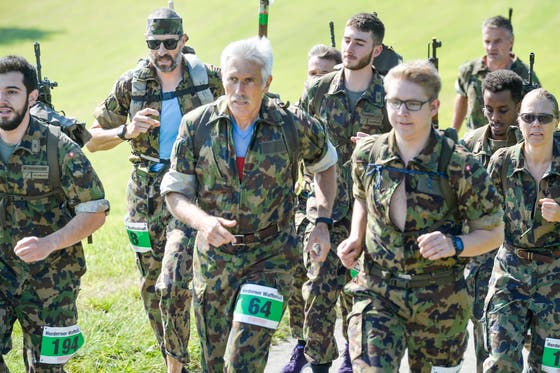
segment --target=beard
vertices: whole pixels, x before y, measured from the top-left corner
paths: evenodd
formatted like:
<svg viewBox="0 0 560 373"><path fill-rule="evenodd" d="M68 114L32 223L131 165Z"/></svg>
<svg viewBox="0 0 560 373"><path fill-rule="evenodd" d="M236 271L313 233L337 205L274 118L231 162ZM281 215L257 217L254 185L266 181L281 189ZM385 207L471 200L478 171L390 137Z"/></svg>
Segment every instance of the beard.
<svg viewBox="0 0 560 373"><path fill-rule="evenodd" d="M0 128L6 131L12 131L19 127L27 113L29 109L29 100L27 96L24 106L19 111L13 108L14 114L15 115L12 119L4 118L0 118Z"/></svg>
<svg viewBox="0 0 560 373"><path fill-rule="evenodd" d="M361 59L354 62L350 62L350 63L344 65L344 67L350 70L360 70L369 65L371 65L372 61L372 58L374 51L373 49L368 55Z"/></svg>
<svg viewBox="0 0 560 373"><path fill-rule="evenodd" d="M162 56L154 56L152 53L149 57L150 61L159 71L164 72L170 72L172 71L181 63L182 59L182 55L179 51L174 59L170 54L166 54ZM171 64L168 66L163 66L161 65L160 61L165 60L165 59L170 60Z"/></svg>

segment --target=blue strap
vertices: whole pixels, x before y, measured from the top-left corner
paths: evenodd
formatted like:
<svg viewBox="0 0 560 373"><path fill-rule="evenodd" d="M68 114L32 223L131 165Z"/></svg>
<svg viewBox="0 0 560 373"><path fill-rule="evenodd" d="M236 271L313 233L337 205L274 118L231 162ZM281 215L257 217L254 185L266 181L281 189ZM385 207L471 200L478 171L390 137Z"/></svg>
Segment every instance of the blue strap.
<svg viewBox="0 0 560 373"><path fill-rule="evenodd" d="M440 172L424 171L392 167L369 163L366 170L366 176L370 176L374 173L377 173L374 185L374 189L379 189L381 185L381 181L382 179L381 175L383 169L390 171L412 175L429 175L429 182L428 184L431 189L431 183L434 177L439 177L448 178L444 172Z"/></svg>

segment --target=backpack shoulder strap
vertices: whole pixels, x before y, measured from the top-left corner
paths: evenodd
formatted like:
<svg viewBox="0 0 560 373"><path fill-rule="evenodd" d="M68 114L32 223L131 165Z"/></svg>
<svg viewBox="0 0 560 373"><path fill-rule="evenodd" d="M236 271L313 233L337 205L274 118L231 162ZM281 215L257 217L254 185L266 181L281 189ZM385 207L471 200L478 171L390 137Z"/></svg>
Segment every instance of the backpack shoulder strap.
<svg viewBox="0 0 560 373"><path fill-rule="evenodd" d="M275 102L278 109L282 118L282 126L281 126L287 149L292 169L292 175L294 182L298 180L298 171L299 149L299 142L297 130L292 115L287 111L288 104L285 104L278 99Z"/></svg>
<svg viewBox="0 0 560 373"><path fill-rule="evenodd" d="M440 183L440 187L444 198L450 206L451 211L457 211L457 196L455 191L451 187L448 177L446 176L446 172L451 158L455 148L455 143L453 139L446 136L442 136L442 148L438 164L438 171Z"/></svg>
<svg viewBox="0 0 560 373"><path fill-rule="evenodd" d="M60 166L58 160L58 144L61 132L61 127L49 124L48 123L48 127L47 144L47 161L49 168L49 182L52 191L54 191L61 187L60 180Z"/></svg>
<svg viewBox="0 0 560 373"><path fill-rule="evenodd" d="M147 88L147 81L145 77L146 71L148 65L146 60L142 59L138 61L138 63L132 74L131 89L131 100L129 110L129 119L131 120L138 111L141 110L143 105L147 98L146 96Z"/></svg>
<svg viewBox="0 0 560 373"><path fill-rule="evenodd" d="M199 87L200 89L196 89L196 93L202 104L206 104L214 101L213 95L209 88L208 81L208 72L205 65L202 62L195 54L184 54L183 56L186 60L188 69L192 80L195 87Z"/></svg>
<svg viewBox="0 0 560 373"><path fill-rule="evenodd" d="M334 77L334 73L331 73L319 78L317 89L313 97L312 113L310 114L317 116L319 115L322 102L325 95L328 91L331 83Z"/></svg>
<svg viewBox="0 0 560 373"><path fill-rule="evenodd" d="M197 159L201 149L206 139L210 134L210 129L209 120L212 114L211 105L207 105L201 115L199 120L197 122L194 134L193 143L193 154Z"/></svg>

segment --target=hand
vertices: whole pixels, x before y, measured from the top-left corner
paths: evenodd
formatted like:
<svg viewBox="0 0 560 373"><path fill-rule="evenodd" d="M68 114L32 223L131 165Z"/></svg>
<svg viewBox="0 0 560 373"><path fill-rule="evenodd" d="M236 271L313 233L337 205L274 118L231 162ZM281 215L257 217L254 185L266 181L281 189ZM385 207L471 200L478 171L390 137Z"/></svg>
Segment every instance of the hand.
<svg viewBox="0 0 560 373"><path fill-rule="evenodd" d="M144 108L136 113L131 122L127 127L127 131L125 135L127 139L135 138L142 133L146 133L152 128L160 126L160 122L152 117L153 116L157 117L160 113L156 110L151 108Z"/></svg>
<svg viewBox="0 0 560 373"><path fill-rule="evenodd" d="M351 136L351 140L353 143L357 143L359 140L364 138L368 136L370 136L366 133L358 131L355 136Z"/></svg>
<svg viewBox="0 0 560 373"><path fill-rule="evenodd" d="M331 247L329 231L327 225L323 223L320 223L316 225L311 233L307 244L305 250L309 253L311 261L314 263L320 263L324 262Z"/></svg>
<svg viewBox="0 0 560 373"><path fill-rule="evenodd" d="M550 198L543 198L538 200L541 205L541 213L544 219L550 222L560 222L560 207L558 203L554 200Z"/></svg>
<svg viewBox="0 0 560 373"><path fill-rule="evenodd" d="M417 240L420 250L421 255L425 258L432 260L435 260L453 256L455 253L455 249L452 242L451 238L445 235L441 231L436 231L427 234L421 235Z"/></svg>
<svg viewBox="0 0 560 373"><path fill-rule="evenodd" d="M27 263L30 263L42 260L48 257L56 248L55 244L50 240L46 238L40 238L32 236L33 237L26 237L22 239L17 242L14 248L14 253L22 260Z"/></svg>
<svg viewBox="0 0 560 373"><path fill-rule="evenodd" d="M354 268L362 251L361 242L358 241L349 237L340 243L337 249L337 254L344 266L349 269Z"/></svg>
<svg viewBox="0 0 560 373"><path fill-rule="evenodd" d="M207 243L215 247L219 247L225 244L231 243L232 244L236 242L235 237L227 228L233 227L238 223L234 220L230 220L218 217L210 216L204 219L198 227L199 233L200 231Z"/></svg>

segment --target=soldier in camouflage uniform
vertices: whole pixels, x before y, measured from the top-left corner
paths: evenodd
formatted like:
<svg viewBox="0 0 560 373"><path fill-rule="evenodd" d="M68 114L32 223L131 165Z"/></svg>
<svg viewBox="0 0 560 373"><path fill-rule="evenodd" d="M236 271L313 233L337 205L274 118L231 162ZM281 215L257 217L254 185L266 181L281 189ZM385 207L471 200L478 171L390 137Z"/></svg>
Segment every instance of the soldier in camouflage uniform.
<svg viewBox="0 0 560 373"><path fill-rule="evenodd" d="M383 80L372 65L373 58L381 52L381 45L385 31L383 23L371 13L360 13L350 18L346 25L342 43L343 69L327 74L316 81L303 96L300 106L321 120L325 125L338 152L337 179L337 198L332 217L334 224L331 234L332 246L336 247L342 240L348 236L351 217L351 176L346 163L350 160L354 145L350 138L359 131L374 134L386 132L391 128L384 113L384 97ZM304 325L304 332L306 340L305 355L312 364L313 371L325 371L338 356L338 351L334 335L334 329L336 318L336 301L344 285L349 279L348 271L343 267L334 250L328 254L326 262L315 264L306 259L309 280L305 284L303 290L306 303L305 307L306 317ZM311 223L315 222L314 193L309 197L308 219ZM343 364L346 369L350 369L349 359L345 359L348 364ZM308 231L313 230L313 224L309 224ZM346 346L344 355L348 357ZM346 312L342 312L344 321Z"/></svg>
<svg viewBox="0 0 560 373"><path fill-rule="evenodd" d="M455 88L457 93L454 105L452 124L458 134L465 118L467 127L471 130L484 126L486 122L483 111L482 82L484 78L489 72L501 69L509 69L518 74L522 79L529 80L529 67L511 52L514 41L513 28L509 20L501 16L496 16L486 20L482 26L482 41L486 55L481 58L467 62L459 68L459 75L455 83ZM535 73L532 76L532 83L540 85Z"/></svg>
<svg viewBox="0 0 560 373"><path fill-rule="evenodd" d="M174 10L162 8L153 12L147 19L146 41L150 52L149 58L140 61L136 68L127 72L120 77L111 93L95 111L95 121L91 128L92 138L87 145L90 151L110 149L124 142L128 142L132 149L131 161L134 167L127 188L127 216L125 220L141 277L141 295L153 330L167 362L169 372L180 371L182 365L188 361L189 316L192 291L188 288L191 276L192 247L188 245L191 233L178 222L172 222L159 191L160 181L168 167L172 145L176 137L181 117L196 107L209 102L224 93L218 68L203 64L192 54L183 55L180 51L189 37L183 32L182 19ZM166 227L172 240L166 242ZM180 231L172 232L176 225ZM138 235L149 238L139 240ZM166 263L162 272L162 260Z"/></svg>
<svg viewBox="0 0 560 373"><path fill-rule="evenodd" d="M524 142L511 147L500 149L492 156L488 169L493 182L504 197L505 241L497 252L485 307L486 330L489 356L484 363L484 372L523 372L523 360L522 351L528 329L532 331L531 346L528 360L530 372L558 371L560 350L560 304L557 299L560 280L560 143L553 140L559 119L558 103L554 96L543 89L537 89L528 93L523 99L518 120Z"/></svg>
<svg viewBox="0 0 560 373"><path fill-rule="evenodd" d="M276 100L264 95L271 83L272 51L268 39L253 38L232 43L222 51L222 73L226 96L187 115L183 119L172 157L171 167L160 185L168 206L175 216L197 230L194 257L194 307L202 348L202 370L210 372L263 372L271 339L293 290L293 271L300 258L294 226L295 183L298 162L303 160L308 170L315 174L319 216L330 216L335 193L335 175L336 153L323 127L304 112L279 106ZM313 247L312 260L323 260L331 247L327 224L318 224L311 236L309 247ZM289 151L296 144L298 152Z"/></svg>
<svg viewBox="0 0 560 373"><path fill-rule="evenodd" d="M63 134L55 135L54 130L31 118L29 109L38 99L38 85L36 72L33 66L20 56L0 57L0 181L0 227L1 231L0 276L0 372L9 372L2 357L12 349L12 327L17 319L20 323L23 335L23 356L27 372L63 372L63 366L84 341L77 324L77 298L80 286L80 279L87 269L81 241L103 225L109 207L101 182L79 146ZM69 347L63 352L62 346L57 352L56 343ZM51 176L57 171L56 183ZM56 163L56 171L48 166ZM50 338L58 333L59 338Z"/></svg>
<svg viewBox="0 0 560 373"><path fill-rule="evenodd" d="M307 364L307 360L304 355L303 350L306 344L303 331L304 317L304 302L302 294L302 288L304 283L307 279L307 271L302 259L297 263L294 275L294 292L290 298L288 304L290 320L290 326L292 337L297 340L297 345L295 346L289 363L283 368L282 373L298 372ZM317 44L310 49L308 53L308 58L307 79L304 84L306 90L318 78L334 70L334 67L342 62L341 58L341 54L336 48L321 44ZM295 213L295 223L298 240L299 252L303 253L305 233L309 222L306 216L306 207L312 181L310 175L306 175L302 163L300 165L298 181L296 185L296 192L298 200Z"/></svg>
<svg viewBox="0 0 560 373"><path fill-rule="evenodd" d="M345 288L354 298L354 306L348 320L350 349L354 372L387 371L396 372L407 348L410 370L416 372L433 372L443 368L448 372L459 372L467 342L466 328L472 307L463 275L465 257L477 255L498 246L503 238L501 199L482 165L472 155L432 128L432 118L438 111L441 80L436 70L427 60L397 65L385 78L387 109L393 130L386 134L359 139L352 158L353 193L355 198L350 236L338 248L338 253L346 268L355 267L365 239L366 250L361 258L362 270ZM463 222L468 222L469 234L461 234Z"/></svg>
<svg viewBox="0 0 560 373"><path fill-rule="evenodd" d="M522 97L523 81L517 74L510 70L498 70L488 74L484 80L482 85L484 104L484 112L488 122L486 126L468 132L461 141L462 145L475 155L482 164L487 167L491 156L500 148L514 145L522 140L522 136L517 124L517 117ZM474 341L478 373L482 373L482 366L488 355L484 346L482 317L484 304L496 251L493 250L487 253L471 258L466 267L467 288L473 300L473 310L471 319L473 323Z"/></svg>

